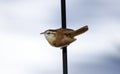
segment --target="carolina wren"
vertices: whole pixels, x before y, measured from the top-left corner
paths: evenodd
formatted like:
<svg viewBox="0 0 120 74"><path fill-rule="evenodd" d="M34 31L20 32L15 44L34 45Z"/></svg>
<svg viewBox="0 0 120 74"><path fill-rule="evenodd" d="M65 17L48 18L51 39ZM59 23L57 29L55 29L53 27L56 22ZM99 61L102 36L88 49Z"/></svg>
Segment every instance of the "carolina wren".
<svg viewBox="0 0 120 74"><path fill-rule="evenodd" d="M53 30L53 29L46 30L46 31L39 34L44 34L46 38L50 45L55 46L53 47L58 47L62 48L68 46L68 45L76 40L74 37L87 31L88 30L88 26L86 25L87 26L83 26L82 28L75 30L71 29L67 29L61 28Z"/></svg>

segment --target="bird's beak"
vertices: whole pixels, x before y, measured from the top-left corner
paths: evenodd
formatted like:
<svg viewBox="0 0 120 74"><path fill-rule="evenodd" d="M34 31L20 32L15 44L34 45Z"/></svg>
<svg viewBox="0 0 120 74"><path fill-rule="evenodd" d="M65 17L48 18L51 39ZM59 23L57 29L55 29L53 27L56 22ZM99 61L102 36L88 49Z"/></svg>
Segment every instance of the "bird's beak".
<svg viewBox="0 0 120 74"><path fill-rule="evenodd" d="M44 34L46 32L43 32L39 34Z"/></svg>

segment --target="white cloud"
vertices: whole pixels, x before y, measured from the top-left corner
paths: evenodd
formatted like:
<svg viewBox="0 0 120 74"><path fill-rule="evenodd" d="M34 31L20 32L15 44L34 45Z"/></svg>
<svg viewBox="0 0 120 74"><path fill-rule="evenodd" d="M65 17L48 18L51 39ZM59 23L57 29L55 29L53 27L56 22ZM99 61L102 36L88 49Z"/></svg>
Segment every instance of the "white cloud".
<svg viewBox="0 0 120 74"><path fill-rule="evenodd" d="M49 27L48 22L52 27L52 24L50 24L51 21L54 22L51 20L55 18L55 16L51 14L55 13L53 12L57 5L59 8L59 2L55 0L52 1L52 2L49 0L41 0L39 1L19 1L21 2L17 1L15 2L1 3L0 6L0 17L1 21L0 24L1 24L0 26L1 30L5 31L20 32L24 33L26 31L28 32L32 30L32 32L36 32L36 30L39 31L37 30L39 29L35 29L36 27L40 29L41 29L45 27ZM44 27L43 26L44 24ZM34 30L33 29L34 27Z"/></svg>
<svg viewBox="0 0 120 74"><path fill-rule="evenodd" d="M60 11L57 15L58 10L59 12L60 1L54 0L33 0L23 0L21 1L16 0L9 2L5 1L0 3L0 46L0 70L1 68L0 74L39 74L37 73L44 74L48 74L46 71L54 73L55 71L61 72L62 67L61 54L61 50L58 49L60 48L55 48L50 46L42 35L39 35L39 32L42 32L47 29L52 28L56 28L60 27L60 23L59 26L55 25L57 20L57 23L59 23L58 18L60 18ZM95 15L89 19L85 16L84 18L80 17L83 21L78 18L74 17L71 17L71 12L66 13L70 13L68 19L70 18L74 19L71 23L69 19L68 22L68 27L70 27L74 29L79 29L81 22L82 24L87 23L89 27L89 31L82 35L77 37L76 36L77 40L69 46L68 49L69 62L71 63L78 61L80 65L82 61L83 62L90 62L94 63L105 62L99 58L98 57L98 56L102 58L102 57L107 56L105 55L119 57L119 54L112 43L112 41L120 41L119 28L120 28L118 19L112 18L104 17L105 14L106 17L106 13L99 16L102 16L99 18ZM74 5L72 2L69 3L72 4L70 12L76 10L76 8L72 9L72 6L74 7ZM77 11L87 12L83 8ZM115 7L115 14L117 11L117 7ZM79 17L79 13L75 14L75 15ZM93 14L98 12L90 13L93 11L89 13ZM73 23L80 24L78 25L73 24ZM113 9L109 11L113 12ZM111 14L107 15L107 16L111 16ZM75 21L76 19L80 21ZM79 0L77 3L79 4ZM73 12L72 15L74 15ZM101 9L104 10L106 9Z"/></svg>
<svg viewBox="0 0 120 74"><path fill-rule="evenodd" d="M58 49L58 51L54 51L54 48L52 51L52 48L48 48L51 46L44 44L44 40L39 38L40 39L36 38L36 39L30 37L22 36L15 34L16 35L12 34L4 34L3 36L3 33L1 38L0 36L0 43L1 47L0 48L1 49L0 52L1 57L0 55L1 60L0 62L1 66L0 68L4 69L3 70L3 72L0 72L0 73L4 74L8 74L8 73L12 74L16 74L20 72L20 74L22 69L24 72L21 74L26 74L26 73L28 74L27 71L28 70L30 70L30 72L32 72L31 70L34 70L37 71L37 69L40 71L51 70L55 70L55 69L59 63L59 61L57 61L61 59L57 59L59 57L60 58L60 54ZM7 70L7 72L4 71ZM53 66L54 63L54 68ZM24 71L25 69L26 71Z"/></svg>

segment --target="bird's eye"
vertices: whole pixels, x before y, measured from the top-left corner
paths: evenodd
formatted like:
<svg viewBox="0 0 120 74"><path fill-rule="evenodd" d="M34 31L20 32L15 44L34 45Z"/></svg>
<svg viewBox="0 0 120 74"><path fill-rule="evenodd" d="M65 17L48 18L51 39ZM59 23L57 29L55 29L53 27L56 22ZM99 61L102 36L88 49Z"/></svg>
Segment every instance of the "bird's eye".
<svg viewBox="0 0 120 74"><path fill-rule="evenodd" d="M49 31L47 34L51 34Z"/></svg>

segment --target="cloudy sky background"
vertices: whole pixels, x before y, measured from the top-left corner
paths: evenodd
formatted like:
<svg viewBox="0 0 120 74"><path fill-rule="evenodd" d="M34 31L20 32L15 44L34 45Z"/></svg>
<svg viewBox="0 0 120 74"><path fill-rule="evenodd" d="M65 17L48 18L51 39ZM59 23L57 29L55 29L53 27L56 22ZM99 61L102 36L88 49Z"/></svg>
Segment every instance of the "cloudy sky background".
<svg viewBox="0 0 120 74"><path fill-rule="evenodd" d="M60 49L58 48L51 47L45 39L44 36L39 34L39 33L51 28L51 29L60 28L61 26L60 0L0 0L0 74L62 74L62 54ZM77 40L68 47L68 64L69 74L120 74L120 33L119 35L120 29L120 1L118 0L67 0L67 26L68 28L77 29L85 25L89 25L89 31L77 37L76 36Z"/></svg>

